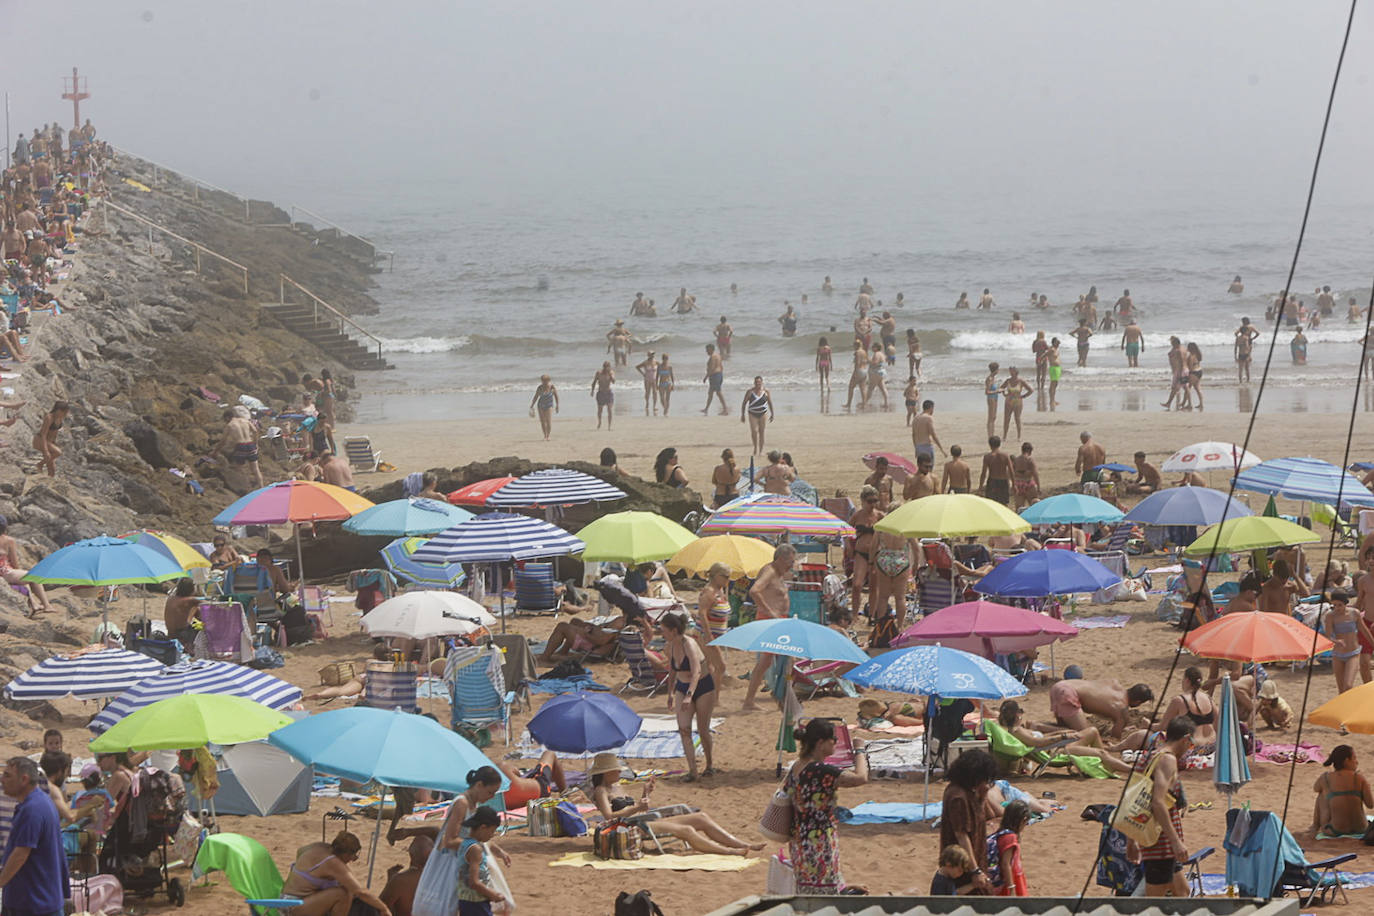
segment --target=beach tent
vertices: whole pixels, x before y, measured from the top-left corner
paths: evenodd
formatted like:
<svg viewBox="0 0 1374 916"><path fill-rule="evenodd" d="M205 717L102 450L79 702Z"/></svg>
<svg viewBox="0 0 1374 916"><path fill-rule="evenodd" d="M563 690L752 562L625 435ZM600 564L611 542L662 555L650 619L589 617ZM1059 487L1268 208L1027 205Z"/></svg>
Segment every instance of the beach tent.
<svg viewBox="0 0 1374 916"><path fill-rule="evenodd" d="M306 812L309 807L313 778L312 769L264 740L217 749L215 753L220 788L212 800L217 815L265 816ZM195 795L193 781L187 780L188 806L194 811L206 806Z"/></svg>

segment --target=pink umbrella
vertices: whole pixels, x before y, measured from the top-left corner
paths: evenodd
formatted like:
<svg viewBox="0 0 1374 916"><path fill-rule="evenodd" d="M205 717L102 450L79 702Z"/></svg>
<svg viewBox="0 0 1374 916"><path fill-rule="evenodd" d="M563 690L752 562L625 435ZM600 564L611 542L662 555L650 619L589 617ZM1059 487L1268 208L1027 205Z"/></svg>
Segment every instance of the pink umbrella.
<svg viewBox="0 0 1374 916"><path fill-rule="evenodd" d="M938 644L991 658L995 655L1022 651L1078 635L1078 628L1046 615L1021 608L979 600L950 606L931 614L905 630L893 642L894 647L922 644Z"/></svg>
<svg viewBox="0 0 1374 916"><path fill-rule="evenodd" d="M887 459L889 464L888 472L898 483L904 483L908 476L916 473L917 469L914 463L909 459L895 453L887 452L875 452L863 456L862 461L869 469L874 469L877 458L882 457Z"/></svg>

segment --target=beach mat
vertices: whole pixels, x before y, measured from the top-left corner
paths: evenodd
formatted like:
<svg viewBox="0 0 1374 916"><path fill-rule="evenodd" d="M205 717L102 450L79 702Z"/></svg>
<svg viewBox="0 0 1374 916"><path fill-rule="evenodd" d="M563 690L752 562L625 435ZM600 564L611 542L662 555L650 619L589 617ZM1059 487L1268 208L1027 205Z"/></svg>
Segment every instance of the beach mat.
<svg viewBox="0 0 1374 916"><path fill-rule="evenodd" d="M1316 834L1315 838L1319 840L1345 838L1361 839L1365 836L1365 831L1353 833L1337 834L1327 834L1324 829ZM1374 821L1374 816L1367 816L1367 826L1370 821Z"/></svg>
<svg viewBox="0 0 1374 916"><path fill-rule="evenodd" d="M1259 746L1252 757L1257 760L1284 765L1291 763L1295 753L1295 745L1264 742L1259 742ZM1325 754L1319 745L1305 743L1298 748L1296 754L1299 763L1320 763Z"/></svg>
<svg viewBox="0 0 1374 916"><path fill-rule="evenodd" d="M1120 628L1125 627L1131 616L1127 614L1116 615L1073 618L1064 621L1079 629Z"/></svg>
<svg viewBox="0 0 1374 916"><path fill-rule="evenodd" d="M937 802L925 804L865 802L852 809L839 808L839 821L843 823L855 825L897 823L914 823L940 817L943 803Z"/></svg>
<svg viewBox="0 0 1374 916"><path fill-rule="evenodd" d="M721 871L741 871L761 863L765 859L754 859L737 856L706 854L674 854L648 855L638 860L612 859L602 859L590 852L567 854L549 863L550 867L565 866L589 866L597 869L612 870L651 869Z"/></svg>
<svg viewBox="0 0 1374 916"><path fill-rule="evenodd" d="M1213 897L1225 897L1227 882L1224 874L1203 874L1202 879L1202 891L1204 896ZM1338 873L1347 889L1352 890L1374 887L1374 872L1368 872L1354 873L1342 871Z"/></svg>
<svg viewBox="0 0 1374 916"><path fill-rule="evenodd" d="M528 680L524 682L531 694L540 694L556 695L586 691L611 691L610 687L595 681L589 674L570 678L545 678Z"/></svg>

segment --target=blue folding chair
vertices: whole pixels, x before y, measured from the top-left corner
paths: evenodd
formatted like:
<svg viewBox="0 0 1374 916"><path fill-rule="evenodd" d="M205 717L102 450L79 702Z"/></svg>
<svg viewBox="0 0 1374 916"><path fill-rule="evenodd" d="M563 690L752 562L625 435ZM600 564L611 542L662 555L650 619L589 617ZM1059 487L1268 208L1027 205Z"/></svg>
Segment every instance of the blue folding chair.
<svg viewBox="0 0 1374 916"><path fill-rule="evenodd" d="M443 679L449 685L451 700L451 724L455 731L486 740L473 740L480 748L491 743L489 726L500 724L505 734L505 744L510 744L510 709L515 701L515 692L505 690L501 649L495 646L479 647L459 647L450 652Z"/></svg>
<svg viewBox="0 0 1374 916"><path fill-rule="evenodd" d="M549 614L558 612L560 603L555 593L555 582L552 562L526 562L523 567L515 570L516 613Z"/></svg>

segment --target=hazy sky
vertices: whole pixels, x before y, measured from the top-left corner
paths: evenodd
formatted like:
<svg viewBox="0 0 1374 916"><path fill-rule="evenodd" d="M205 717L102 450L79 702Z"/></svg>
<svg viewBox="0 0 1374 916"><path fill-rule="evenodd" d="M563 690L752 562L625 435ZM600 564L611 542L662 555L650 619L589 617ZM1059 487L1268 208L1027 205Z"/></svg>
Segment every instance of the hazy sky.
<svg viewBox="0 0 1374 916"><path fill-rule="evenodd" d="M231 188L328 208L329 194L370 182L421 192L429 184L457 185L464 197L494 202L513 192L626 202L661 191L677 200L733 198L834 202L851 196L901 207L936 196L977 201L999 193L1033 206L1129 207L1195 198L1207 205L1282 206L1288 219L1304 188L1348 5L1333 0L951 3L716 2L483 2L320 0L69 0L57 6L11 0L0 5L3 34L47 37L8 44L0 71L11 98L12 134L71 113L58 96L73 63L89 76L92 98L82 109L117 144ZM1369 200L1374 127L1367 115L1374 56L1374 11L1358 16L1323 177L1323 198Z"/></svg>

